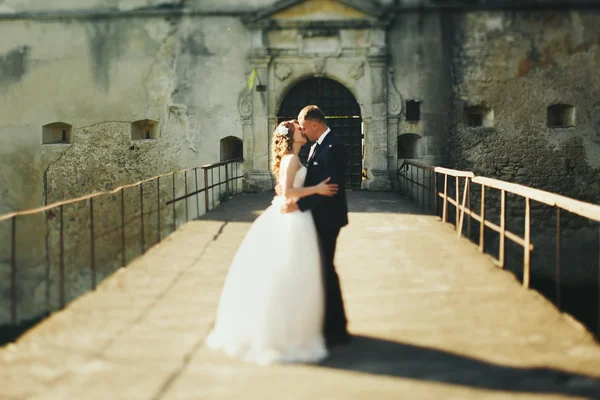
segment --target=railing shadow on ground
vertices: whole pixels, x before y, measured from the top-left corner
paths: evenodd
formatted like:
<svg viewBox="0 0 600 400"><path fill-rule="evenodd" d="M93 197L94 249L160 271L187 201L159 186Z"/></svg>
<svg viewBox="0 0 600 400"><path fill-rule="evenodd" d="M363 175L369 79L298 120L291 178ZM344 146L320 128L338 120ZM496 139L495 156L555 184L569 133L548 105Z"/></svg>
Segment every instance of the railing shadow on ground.
<svg viewBox="0 0 600 400"><path fill-rule="evenodd" d="M452 224L458 237L464 236L477 244L480 252L490 254L498 267L512 272L522 283L524 287L536 290L547 298L559 309L573 315L599 337L600 327L600 206L580 201L550 192L489 178L476 176L471 172L430 166L406 160L398 169L400 191L417 203L419 207L440 218L442 222Z"/></svg>
<svg viewBox="0 0 600 400"><path fill-rule="evenodd" d="M34 209L0 215L0 237L5 238L0 245L0 294L4 291L10 297L6 305L10 320L0 322L0 344L16 340L24 332L87 291L95 289L98 283L145 252L190 219L214 209L218 203L242 191L240 182L243 178L242 159L235 159L155 176L132 184L121 186L109 192L94 193L82 197L61 201ZM45 305L35 304L37 312L23 312L24 301L31 309L33 293L28 293L34 271L38 274L33 279L45 281ZM31 231L45 233L45 241L31 242ZM81 287L82 275L88 282Z"/></svg>
<svg viewBox="0 0 600 400"><path fill-rule="evenodd" d="M487 390L501 391L513 393L528 393L581 396L596 400L600 395L600 378L552 368L533 367L527 368L505 366L470 357L432 348L397 342L368 336L356 335L348 345L333 348L330 352L330 356L319 364L320 367L352 371L362 373L457 385Z"/></svg>

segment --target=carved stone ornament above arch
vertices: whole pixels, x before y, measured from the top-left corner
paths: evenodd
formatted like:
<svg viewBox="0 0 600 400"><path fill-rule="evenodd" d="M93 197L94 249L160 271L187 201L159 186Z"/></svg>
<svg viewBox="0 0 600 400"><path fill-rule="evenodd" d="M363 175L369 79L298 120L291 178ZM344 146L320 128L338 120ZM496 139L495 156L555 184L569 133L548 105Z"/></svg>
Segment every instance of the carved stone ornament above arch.
<svg viewBox="0 0 600 400"><path fill-rule="evenodd" d="M278 63L275 66L275 76L281 81L283 81L287 79L291 75L293 71L291 67L286 64Z"/></svg>
<svg viewBox="0 0 600 400"><path fill-rule="evenodd" d="M364 74L364 68L365 64L364 61L360 61L362 62L357 62L353 64L349 67L349 73L348 71L349 76L356 80L360 79Z"/></svg>
<svg viewBox="0 0 600 400"><path fill-rule="evenodd" d="M388 115L392 117L399 117L403 110L403 100L401 95L396 86L394 76L394 69L390 67L388 70L388 93L387 100Z"/></svg>
<svg viewBox="0 0 600 400"><path fill-rule="evenodd" d="M318 76L322 76L325 69L326 61L327 63L327 58L320 57L316 57L313 59L314 71L315 75Z"/></svg>

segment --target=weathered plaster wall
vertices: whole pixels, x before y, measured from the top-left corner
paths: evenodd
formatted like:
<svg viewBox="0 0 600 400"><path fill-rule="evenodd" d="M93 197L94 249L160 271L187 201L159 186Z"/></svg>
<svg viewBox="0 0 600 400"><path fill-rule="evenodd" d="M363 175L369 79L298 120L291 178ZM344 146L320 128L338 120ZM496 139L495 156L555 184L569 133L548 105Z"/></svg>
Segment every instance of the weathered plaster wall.
<svg viewBox="0 0 600 400"><path fill-rule="evenodd" d="M246 82L246 33L239 19L132 18L105 20L5 21L0 24L0 37L14 39L0 43L0 133L4 144L0 148L0 213L31 208L97 191L104 191L154 175L219 161L219 139L229 136L241 137L241 126L237 109L237 93ZM53 257L57 257L58 236L53 233L57 226L56 212L47 222L41 217L18 218L18 263L32 266L19 274L20 317L25 318L37 314L44 305L46 267L44 252L47 245L51 248ZM76 270L67 273L68 298L73 298L90 286L86 246L73 252L72 264ZM66 212L67 247L87 240L88 209L76 207ZM54 122L64 122L72 125L73 140L71 144L42 145L42 126ZM156 140L131 140L131 123L142 118L158 121ZM2 241L0 274L8 272L10 224L4 223L0 230ZM96 215L119 215L120 201L96 204ZM97 255L118 245L120 238L116 236L97 249ZM132 223L128 228L128 243L138 241L139 227ZM119 265L120 255L117 251L112 262L98 276L103 277ZM145 204L154 204L156 186L145 189ZM136 209L140 198L133 196L126 201L126 209ZM9 294L7 279L0 280L3 302ZM50 261L51 284L55 283L57 258ZM164 181L163 202L170 199L170 189ZM8 309L4 306L0 312L0 323L6 321ZM56 304L57 291L51 286L51 303ZM177 196L184 193L182 180L178 183ZM184 215L182 204L177 207L179 219ZM190 219L196 215L196 206L190 208ZM169 217L168 212L163 219L164 231ZM153 235L147 228L146 236Z"/></svg>
<svg viewBox="0 0 600 400"><path fill-rule="evenodd" d="M393 183L397 184L396 169L403 160L398 160L397 154L398 137L405 134L415 134L419 136L418 147L418 161L434 165L441 163L445 155L446 128L451 117L450 106L452 99L450 56L448 49L449 38L445 35L444 28L448 21L448 16L435 14L401 15L396 17L388 32L388 44L390 56L390 65L393 75L388 83L388 114L392 116L397 106L401 109L397 126L388 125L390 168ZM417 123L406 121L406 103L409 99L420 102L420 119Z"/></svg>

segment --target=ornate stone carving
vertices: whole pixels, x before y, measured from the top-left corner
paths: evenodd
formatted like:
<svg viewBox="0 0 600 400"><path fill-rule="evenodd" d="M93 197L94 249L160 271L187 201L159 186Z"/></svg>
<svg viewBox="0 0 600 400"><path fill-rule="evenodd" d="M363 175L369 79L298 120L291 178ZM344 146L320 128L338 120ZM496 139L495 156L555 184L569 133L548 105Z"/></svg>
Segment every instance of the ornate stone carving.
<svg viewBox="0 0 600 400"><path fill-rule="evenodd" d="M252 96L252 92L245 88L240 91L238 99L238 110L242 118L251 118L253 111Z"/></svg>
<svg viewBox="0 0 600 400"><path fill-rule="evenodd" d="M288 65L284 64L277 64L275 67L275 75L280 81L284 81L285 80L291 75L293 71L292 70Z"/></svg>
<svg viewBox="0 0 600 400"><path fill-rule="evenodd" d="M349 67L349 75L355 80L357 80L361 78L364 74L364 62L357 62Z"/></svg>
<svg viewBox="0 0 600 400"><path fill-rule="evenodd" d="M395 84L394 73L393 68L388 68L388 86L387 107L388 115L396 117L402 113L403 109L403 101L402 97L397 88Z"/></svg>
<svg viewBox="0 0 600 400"><path fill-rule="evenodd" d="M325 58L314 58L314 70L316 75L322 75L324 71L327 59Z"/></svg>

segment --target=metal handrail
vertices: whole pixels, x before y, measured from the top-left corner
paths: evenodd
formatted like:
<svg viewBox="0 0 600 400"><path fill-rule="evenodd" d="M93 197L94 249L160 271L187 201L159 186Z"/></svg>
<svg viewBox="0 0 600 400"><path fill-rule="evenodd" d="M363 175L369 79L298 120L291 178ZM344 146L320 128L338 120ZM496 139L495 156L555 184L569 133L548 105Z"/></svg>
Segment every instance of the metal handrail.
<svg viewBox="0 0 600 400"><path fill-rule="evenodd" d="M561 309L561 209L596 222L600 222L600 205L593 204L550 192L500 180L475 175L471 172L431 166L411 161L404 161L398 169L398 178L400 182L400 189L418 195L419 189L423 190L421 198L421 206L424 207L425 189L431 191L430 196L434 198L432 210L434 214L439 214L437 201L439 197L443 200L441 222L448 222L448 203L455 207L455 225L458 238L462 236L465 214L468 218L467 235L471 239L471 217L479 222L479 251L484 252L485 248L484 235L486 227L500 234L498 257L495 261L498 267L503 268L505 263L505 239L510 240L523 248L523 286L529 289L531 281L531 252L535 249L531 239L531 200L556 208L556 247L555 251L556 277L555 295L557 306ZM523 236L519 235L506 229L506 193L522 197L525 201L525 214ZM486 219L485 199L486 187L500 191L500 222L496 224ZM480 209L478 213L471 209L470 187L472 183L481 185ZM448 195L448 177L455 177L455 197L451 199ZM444 187L443 192L438 191L437 174L444 175ZM600 288L598 294L598 331L600 334ZM429 181L434 183L426 185L425 171L430 172ZM462 201L459 196L461 188L460 182L463 178L463 188ZM419 170L423 170L421 182L419 180ZM416 174L413 174L412 168L416 169ZM598 259L600 271L600 253Z"/></svg>
<svg viewBox="0 0 600 400"><path fill-rule="evenodd" d="M146 251L144 216L156 213L157 244L162 240L161 232L161 212L168 206L172 206L172 232L177 229L177 218L176 203L196 195L197 216L200 216L200 205L199 194L204 192L204 208L206 212L212 210L208 192L212 192L212 209L215 205L215 188L225 186L225 194L237 194L238 186L232 183L244 178L239 172L239 166L244 159L232 159L219 162L158 175L130 184L120 186L110 191L94 193L72 199L63 200L44 206L33 209L11 212L0 216L0 224L10 220L10 262L11 267L7 274L0 276L0 280L10 277L11 295L11 324L16 326L18 322L17 307L17 274L19 270L40 264L35 263L17 266L16 243L17 222L19 217L32 215L50 211L54 209L59 209L59 256L53 255L53 259L58 258L59 264L59 287L60 309L65 307L65 262L64 258L67 253L81 247L85 244L90 244L90 265L92 278L91 291L96 289L96 260L95 247L96 241L102 237L120 230L121 242L121 265L126 266L126 226L139 218L140 224L140 241L141 255ZM64 207L68 205L83 202L89 202L89 238L65 250L64 235ZM94 228L94 199L102 196L120 194L121 210L120 226L111 228L99 234ZM124 190L130 188L139 187L139 211L129 218L126 225ZM156 181L156 207L145 213L144 209L144 184ZM172 197L161 208L161 178L172 177L171 187ZM184 174L185 186L185 195L176 198L176 176ZM195 190L188 194L188 175L192 171L194 175ZM198 169L203 170L204 178L204 187L200 188L198 184ZM185 222L189 221L188 201L185 201ZM50 256L46 248L43 260L50 261ZM218 181L215 182L214 171L218 170ZM221 172L224 168L225 178L221 179ZM209 172L211 177L209 181Z"/></svg>

